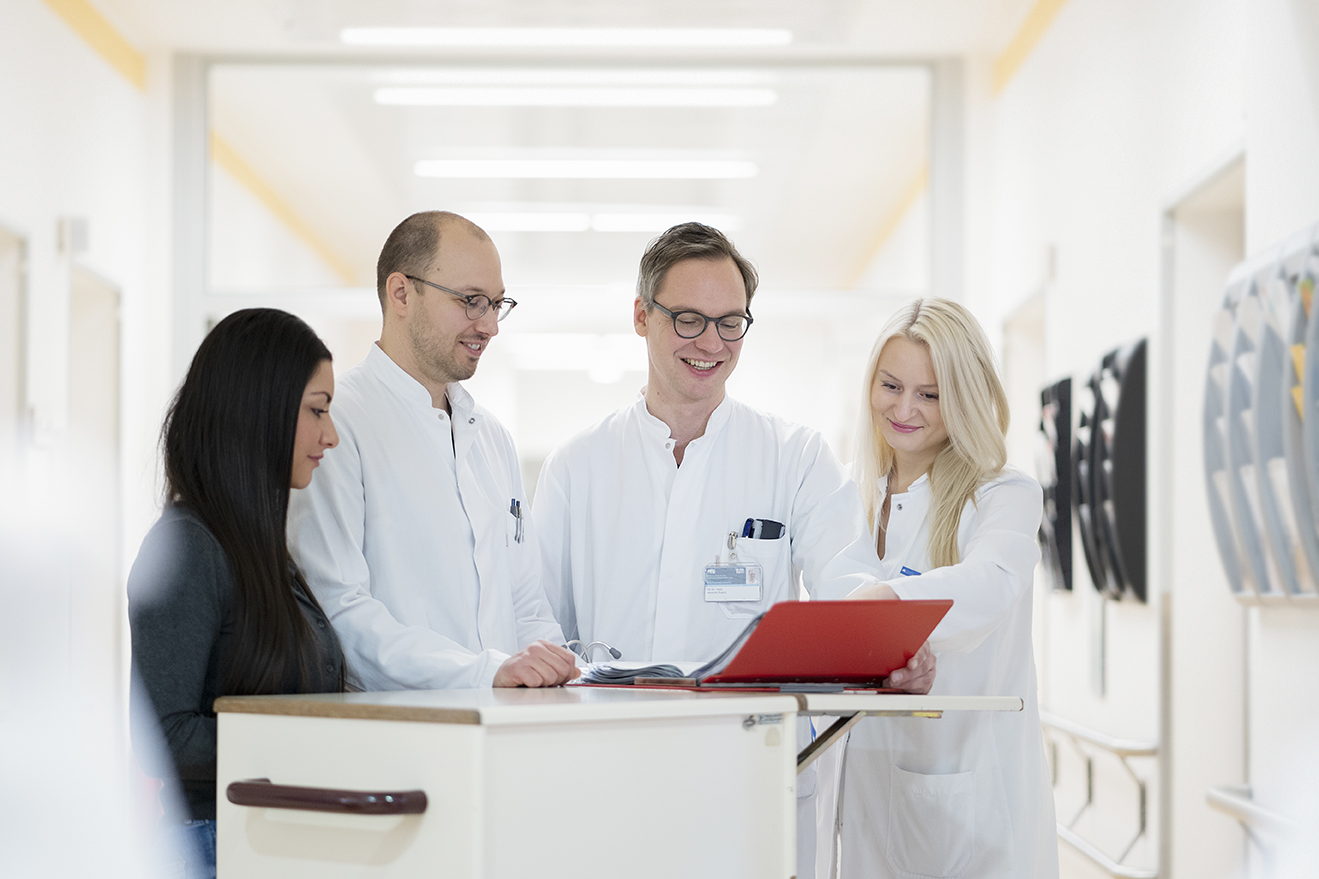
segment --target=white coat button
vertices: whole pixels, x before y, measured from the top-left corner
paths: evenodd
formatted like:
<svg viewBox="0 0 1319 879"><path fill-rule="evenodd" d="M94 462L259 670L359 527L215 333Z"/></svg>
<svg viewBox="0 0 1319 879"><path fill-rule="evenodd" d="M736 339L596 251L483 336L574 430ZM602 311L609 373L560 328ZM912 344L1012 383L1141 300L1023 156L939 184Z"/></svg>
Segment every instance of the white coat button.
<svg viewBox="0 0 1319 879"><path fill-rule="evenodd" d="M473 417L471 418L469 418L469 424L474 424L475 422L475 418Z"/></svg>
<svg viewBox="0 0 1319 879"><path fill-rule="evenodd" d="M673 442L668 442L664 445L666 450L671 450L673 446Z"/></svg>
<svg viewBox="0 0 1319 879"><path fill-rule="evenodd" d="M903 509L901 502L900 504L897 504L897 509L900 511Z"/></svg>
<svg viewBox="0 0 1319 879"><path fill-rule="evenodd" d="M443 412L438 412L437 414L439 419L442 421L446 419L446 414Z"/></svg>

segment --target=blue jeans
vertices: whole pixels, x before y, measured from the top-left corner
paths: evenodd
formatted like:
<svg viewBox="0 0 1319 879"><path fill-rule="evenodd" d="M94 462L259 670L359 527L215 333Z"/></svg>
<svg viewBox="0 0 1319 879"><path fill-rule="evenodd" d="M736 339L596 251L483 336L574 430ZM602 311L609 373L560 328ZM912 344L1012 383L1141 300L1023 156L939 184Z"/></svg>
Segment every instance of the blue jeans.
<svg viewBox="0 0 1319 879"><path fill-rule="evenodd" d="M162 834L162 841L167 850L164 854L168 866L162 875L179 879L216 879L216 821L203 819L190 821L171 828Z"/></svg>

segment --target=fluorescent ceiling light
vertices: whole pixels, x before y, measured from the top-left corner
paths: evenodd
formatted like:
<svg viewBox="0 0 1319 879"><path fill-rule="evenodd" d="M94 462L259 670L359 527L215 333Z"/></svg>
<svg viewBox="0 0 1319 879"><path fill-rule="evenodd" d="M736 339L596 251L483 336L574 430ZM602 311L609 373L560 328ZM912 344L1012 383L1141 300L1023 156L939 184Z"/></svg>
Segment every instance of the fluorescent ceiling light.
<svg viewBox="0 0 1319 879"><path fill-rule="evenodd" d="M743 222L741 216L726 214L654 213L599 213L591 216L591 228L596 231L609 232L662 232L680 223L693 221L712 226L726 232L738 231L742 228Z"/></svg>
<svg viewBox="0 0 1319 879"><path fill-rule="evenodd" d="M352 45L390 46L478 47L572 47L583 48L690 47L768 47L789 45L793 39L791 31L785 29L723 28L449 28L427 27L365 27L342 29L340 36L342 43Z"/></svg>
<svg viewBox="0 0 1319 879"><path fill-rule="evenodd" d="M654 233L663 231L682 222L695 221L729 232L741 230L743 223L741 216L728 214L683 212L663 213L616 212L603 213L532 211L502 212L464 212L465 217L488 232L632 232Z"/></svg>
<svg viewBox="0 0 1319 879"><path fill-rule="evenodd" d="M758 173L758 165L749 161L701 159L437 159L417 161L413 169L417 176L443 178L518 179L734 179L755 177Z"/></svg>
<svg viewBox="0 0 1319 879"><path fill-rule="evenodd" d="M560 86L658 86L741 87L770 85L777 81L775 76L764 71L719 69L622 69L600 68L567 69L525 68L510 69L492 68L402 68L377 71L369 78L371 82L387 85L463 85L498 86L525 85L541 87Z"/></svg>
<svg viewBox="0 0 1319 879"><path fill-rule="evenodd" d="M588 213L530 212L478 212L463 214L466 218L488 232L497 231L554 232L577 232L588 231L591 227L591 217Z"/></svg>
<svg viewBox="0 0 1319 879"><path fill-rule="evenodd" d="M373 96L377 104L397 106L483 106L506 107L757 107L773 105L778 99L775 90L762 88L539 88L422 88L392 87L377 89Z"/></svg>

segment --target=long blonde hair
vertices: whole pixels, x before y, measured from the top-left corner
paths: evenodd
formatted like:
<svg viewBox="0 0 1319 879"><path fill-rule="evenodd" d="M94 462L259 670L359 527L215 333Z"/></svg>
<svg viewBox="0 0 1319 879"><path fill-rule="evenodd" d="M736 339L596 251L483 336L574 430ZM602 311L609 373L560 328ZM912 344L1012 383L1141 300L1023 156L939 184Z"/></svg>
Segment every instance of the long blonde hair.
<svg viewBox="0 0 1319 879"><path fill-rule="evenodd" d="M957 538L962 510L978 489L1001 472L1006 462L1005 434L1010 420L1007 401L984 330L966 308L947 299L916 299L891 317L880 333L870 355L864 381L856 435L854 471L873 532L882 502L879 483L894 467L894 453L875 423L871 397L881 351L890 339L899 335L926 347L930 355L938 388L940 412L949 438L928 471L931 490L929 557L936 568L959 562Z"/></svg>

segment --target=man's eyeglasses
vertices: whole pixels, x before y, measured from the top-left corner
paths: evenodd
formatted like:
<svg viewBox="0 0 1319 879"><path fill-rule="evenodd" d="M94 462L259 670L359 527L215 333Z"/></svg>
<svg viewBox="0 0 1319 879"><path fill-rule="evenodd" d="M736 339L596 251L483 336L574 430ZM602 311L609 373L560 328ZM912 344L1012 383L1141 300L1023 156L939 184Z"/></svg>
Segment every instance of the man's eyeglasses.
<svg viewBox="0 0 1319 879"><path fill-rule="evenodd" d="M484 294L467 295L415 276L403 275L412 281L432 287L464 300L466 304L466 315L471 321L481 318L493 305L495 309L496 321L502 321L518 303L509 297L494 301Z"/></svg>
<svg viewBox="0 0 1319 879"><path fill-rule="evenodd" d="M740 340L746 333L754 318L749 314L731 314L715 318L709 317L694 311L673 312L652 301L653 306L672 320L676 332L681 338L694 339L702 335L709 324L714 323L719 337L728 342Z"/></svg>

